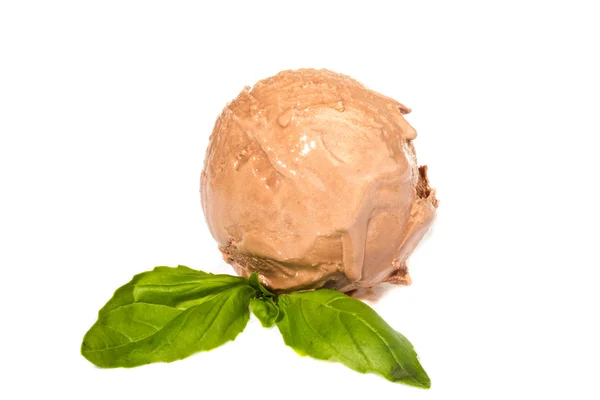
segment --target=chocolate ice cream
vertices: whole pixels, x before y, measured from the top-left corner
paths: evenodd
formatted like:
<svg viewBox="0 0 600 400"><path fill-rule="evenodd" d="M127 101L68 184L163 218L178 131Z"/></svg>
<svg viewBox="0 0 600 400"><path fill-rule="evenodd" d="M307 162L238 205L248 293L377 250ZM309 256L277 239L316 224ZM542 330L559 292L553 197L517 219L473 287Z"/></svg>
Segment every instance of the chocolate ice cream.
<svg viewBox="0 0 600 400"><path fill-rule="evenodd" d="M400 284L410 284L406 260L433 222L438 202L428 182L426 167L418 167L413 142L417 135L415 129L403 117L411 110L394 100L368 89L350 77L326 70L303 69L282 72L243 90L223 111L216 122L210 141L201 178L201 194L204 213L211 233L218 243L225 259L240 275L247 276L257 270L264 285L275 291L284 292L325 287L346 291L362 287L373 287L385 281Z"/></svg>

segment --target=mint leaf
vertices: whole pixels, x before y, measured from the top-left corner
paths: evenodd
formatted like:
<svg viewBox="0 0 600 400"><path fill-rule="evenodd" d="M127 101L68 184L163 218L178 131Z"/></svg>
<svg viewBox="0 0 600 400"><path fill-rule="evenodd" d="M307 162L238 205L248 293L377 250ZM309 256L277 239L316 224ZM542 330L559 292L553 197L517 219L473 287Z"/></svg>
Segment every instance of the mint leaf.
<svg viewBox="0 0 600 400"><path fill-rule="evenodd" d="M184 358L196 352L210 350L236 338L247 324L251 310L265 328L277 325L286 343L300 354L326 360L338 361L357 371L377 373L392 381L426 388L430 388L430 380L420 364L412 346L406 338L394 330L366 304L333 290L323 289L315 291L276 296L262 285L257 274L253 273L249 279L226 275L215 275L181 266L176 268L160 267L137 275L128 283L118 289L113 296L100 311L98 320L85 335L81 348L82 355L99 367L133 367L154 362L169 362Z"/></svg>
<svg viewBox="0 0 600 400"><path fill-rule="evenodd" d="M274 325L280 315L280 312L278 307L271 298L262 299L258 298L250 299L250 304L252 312L257 318L261 323L263 327L268 328Z"/></svg>
<svg viewBox="0 0 600 400"><path fill-rule="evenodd" d="M249 302L256 294L255 289L249 286L247 279L225 275L213 275L180 266L176 268L162 267L135 276L131 282L118 289L112 299L100 310L98 320L84 336L81 352L89 361L100 367L133 367L154 362L169 362L184 358L196 352L210 350L234 339L245 327L249 318Z"/></svg>
<svg viewBox="0 0 600 400"><path fill-rule="evenodd" d="M130 282L116 290L113 296L99 312L99 316L103 314L122 306L138 302L167 305L177 308L187 308L205 300L211 295L219 293L235 286L248 286L248 279L226 275L217 275L195 270L181 265L176 268L166 267L157 267L153 270L136 275Z"/></svg>
<svg viewBox="0 0 600 400"><path fill-rule="evenodd" d="M133 367L154 362L169 362L185 358L196 352L210 350L234 339L245 327L249 318L249 302L253 292L253 288L241 286L229 289L196 306L184 310L162 305L142 303L135 303L123 306L103 314L87 333L84 338L81 350L83 356L99 367Z"/></svg>
<svg viewBox="0 0 600 400"><path fill-rule="evenodd" d="M253 272L249 278L249 285L256 290L255 297L250 301L251 309L253 313L261 323L263 327L268 328L273 326L278 319L282 316L278 307L275 303L275 295L269 291L261 284L257 273Z"/></svg>
<svg viewBox="0 0 600 400"><path fill-rule="evenodd" d="M254 271L249 278L249 283L257 292L258 297L271 297L271 298L275 297L275 295L266 289L260 282L258 274Z"/></svg>
<svg viewBox="0 0 600 400"><path fill-rule="evenodd" d="M381 375L391 381L429 389L431 383L429 378L419 362L412 345L406 338L388 325L374 310L364 303L339 292L327 289L320 289L315 291L287 294L278 297L278 305L284 316L277 324L285 343L301 355L307 355L318 359L336 361L340 362L352 369L362 373L373 372Z"/></svg>

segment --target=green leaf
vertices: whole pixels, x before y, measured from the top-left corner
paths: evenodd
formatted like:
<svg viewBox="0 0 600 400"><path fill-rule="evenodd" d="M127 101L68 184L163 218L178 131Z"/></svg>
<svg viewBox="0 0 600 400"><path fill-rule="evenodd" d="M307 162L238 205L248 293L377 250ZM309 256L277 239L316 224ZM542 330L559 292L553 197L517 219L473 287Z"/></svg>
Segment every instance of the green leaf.
<svg viewBox="0 0 600 400"><path fill-rule="evenodd" d="M248 279L226 275L215 275L191 269L181 265L176 268L162 267L136 275L129 283L121 287L100 311L98 320L85 335L81 349L82 354L93 363L101 367L131 367L154 362L168 362L184 358L196 352L209 350L235 338L244 328L249 318L249 302L257 291L249 286Z"/></svg>
<svg viewBox="0 0 600 400"><path fill-rule="evenodd" d="M181 309L185 309L208 299L210 295L217 294L229 288L248 285L248 279L227 275L215 275L185 267L180 265L176 268L166 267L157 267L153 270L136 275L130 282L116 290L113 296L98 313L102 315L121 306L140 302L165 305Z"/></svg>
<svg viewBox="0 0 600 400"><path fill-rule="evenodd" d="M258 274L254 271L249 278L249 284L256 290L259 295L259 297L271 297L271 298L275 297L275 295L266 289L260 282Z"/></svg>
<svg viewBox="0 0 600 400"><path fill-rule="evenodd" d="M273 326L278 319L280 312L278 306L273 302L272 298L252 298L250 302L251 309L254 315L258 318L261 323L263 327L267 328Z"/></svg>
<svg viewBox="0 0 600 400"><path fill-rule="evenodd" d="M352 369L362 373L373 372L381 375L391 381L429 389L431 384L430 380L420 363L412 345L406 338L388 325L372 308L360 301L333 290L321 289L317 291L287 294L279 296L278 305L284 315L277 324L286 344L294 349L297 353L324 360L338 361Z"/></svg>
<svg viewBox="0 0 600 400"><path fill-rule="evenodd" d="M99 367L133 367L154 362L169 362L182 359L196 352L210 350L234 339L245 327L249 318L249 302L254 293L254 289L247 285L238 285L226 289L211 296L203 302L185 309L177 308L167 305L138 302L123 305L101 313L99 319L85 335L81 349L82 355Z"/></svg>

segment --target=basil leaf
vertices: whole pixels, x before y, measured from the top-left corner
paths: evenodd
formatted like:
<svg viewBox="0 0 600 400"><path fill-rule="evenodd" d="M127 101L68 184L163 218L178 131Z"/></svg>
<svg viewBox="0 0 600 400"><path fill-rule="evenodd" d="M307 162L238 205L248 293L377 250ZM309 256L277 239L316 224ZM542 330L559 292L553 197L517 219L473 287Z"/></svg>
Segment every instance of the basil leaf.
<svg viewBox="0 0 600 400"><path fill-rule="evenodd" d="M280 314L278 306L275 304L271 298L262 299L258 298L250 299L250 304L252 312L257 318L261 323L263 327L267 328L273 326L277 320Z"/></svg>
<svg viewBox="0 0 600 400"><path fill-rule="evenodd" d="M249 318L249 302L254 293L254 289L247 285L232 287L214 295L200 304L188 308L184 310L162 304L136 303L127 304L100 314L99 319L85 335L81 349L82 355L99 367L133 367L154 362L169 362L182 359L196 352L210 350L234 339L245 327Z"/></svg>
<svg viewBox="0 0 600 400"><path fill-rule="evenodd" d="M136 275L130 282L116 290L113 296L98 313L102 315L121 306L138 302L167 305L172 307L185 309L206 300L209 296L235 286L248 286L248 281L244 278L227 275L215 275L185 267L180 265L176 268L164 267L157 267L153 270Z"/></svg>
<svg viewBox="0 0 600 400"><path fill-rule="evenodd" d="M307 355L319 359L337 361L360 373L373 372L379 374L391 381L429 389L431 383L429 378L419 362L412 345L404 336L394 330L369 306L358 300L336 291L327 289L320 289L315 291L288 294L279 296L278 304L284 316L277 324L286 344L302 355Z"/></svg>
<svg viewBox="0 0 600 400"><path fill-rule="evenodd" d="M275 297L275 295L269 291L261 284L257 273L253 272L249 278L249 283L257 292L260 298L261 297Z"/></svg>

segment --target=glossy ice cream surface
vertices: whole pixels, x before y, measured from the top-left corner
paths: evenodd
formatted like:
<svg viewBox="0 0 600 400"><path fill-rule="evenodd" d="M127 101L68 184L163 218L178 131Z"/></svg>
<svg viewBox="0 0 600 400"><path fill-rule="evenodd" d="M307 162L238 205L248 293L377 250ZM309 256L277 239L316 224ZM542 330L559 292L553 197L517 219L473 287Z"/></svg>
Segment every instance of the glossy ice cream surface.
<svg viewBox="0 0 600 400"><path fill-rule="evenodd" d="M265 286L280 292L327 287L347 291L362 287L373 287L385 281L401 284L410 284L406 261L433 221L437 204L434 191L429 186L425 167L418 168L413 143L417 132L403 117L411 110L396 101L368 89L350 77L325 70L284 71L243 90L223 111L215 125L207 152L201 179L202 204L207 223L226 260L241 275L246 276L256 270Z"/></svg>

